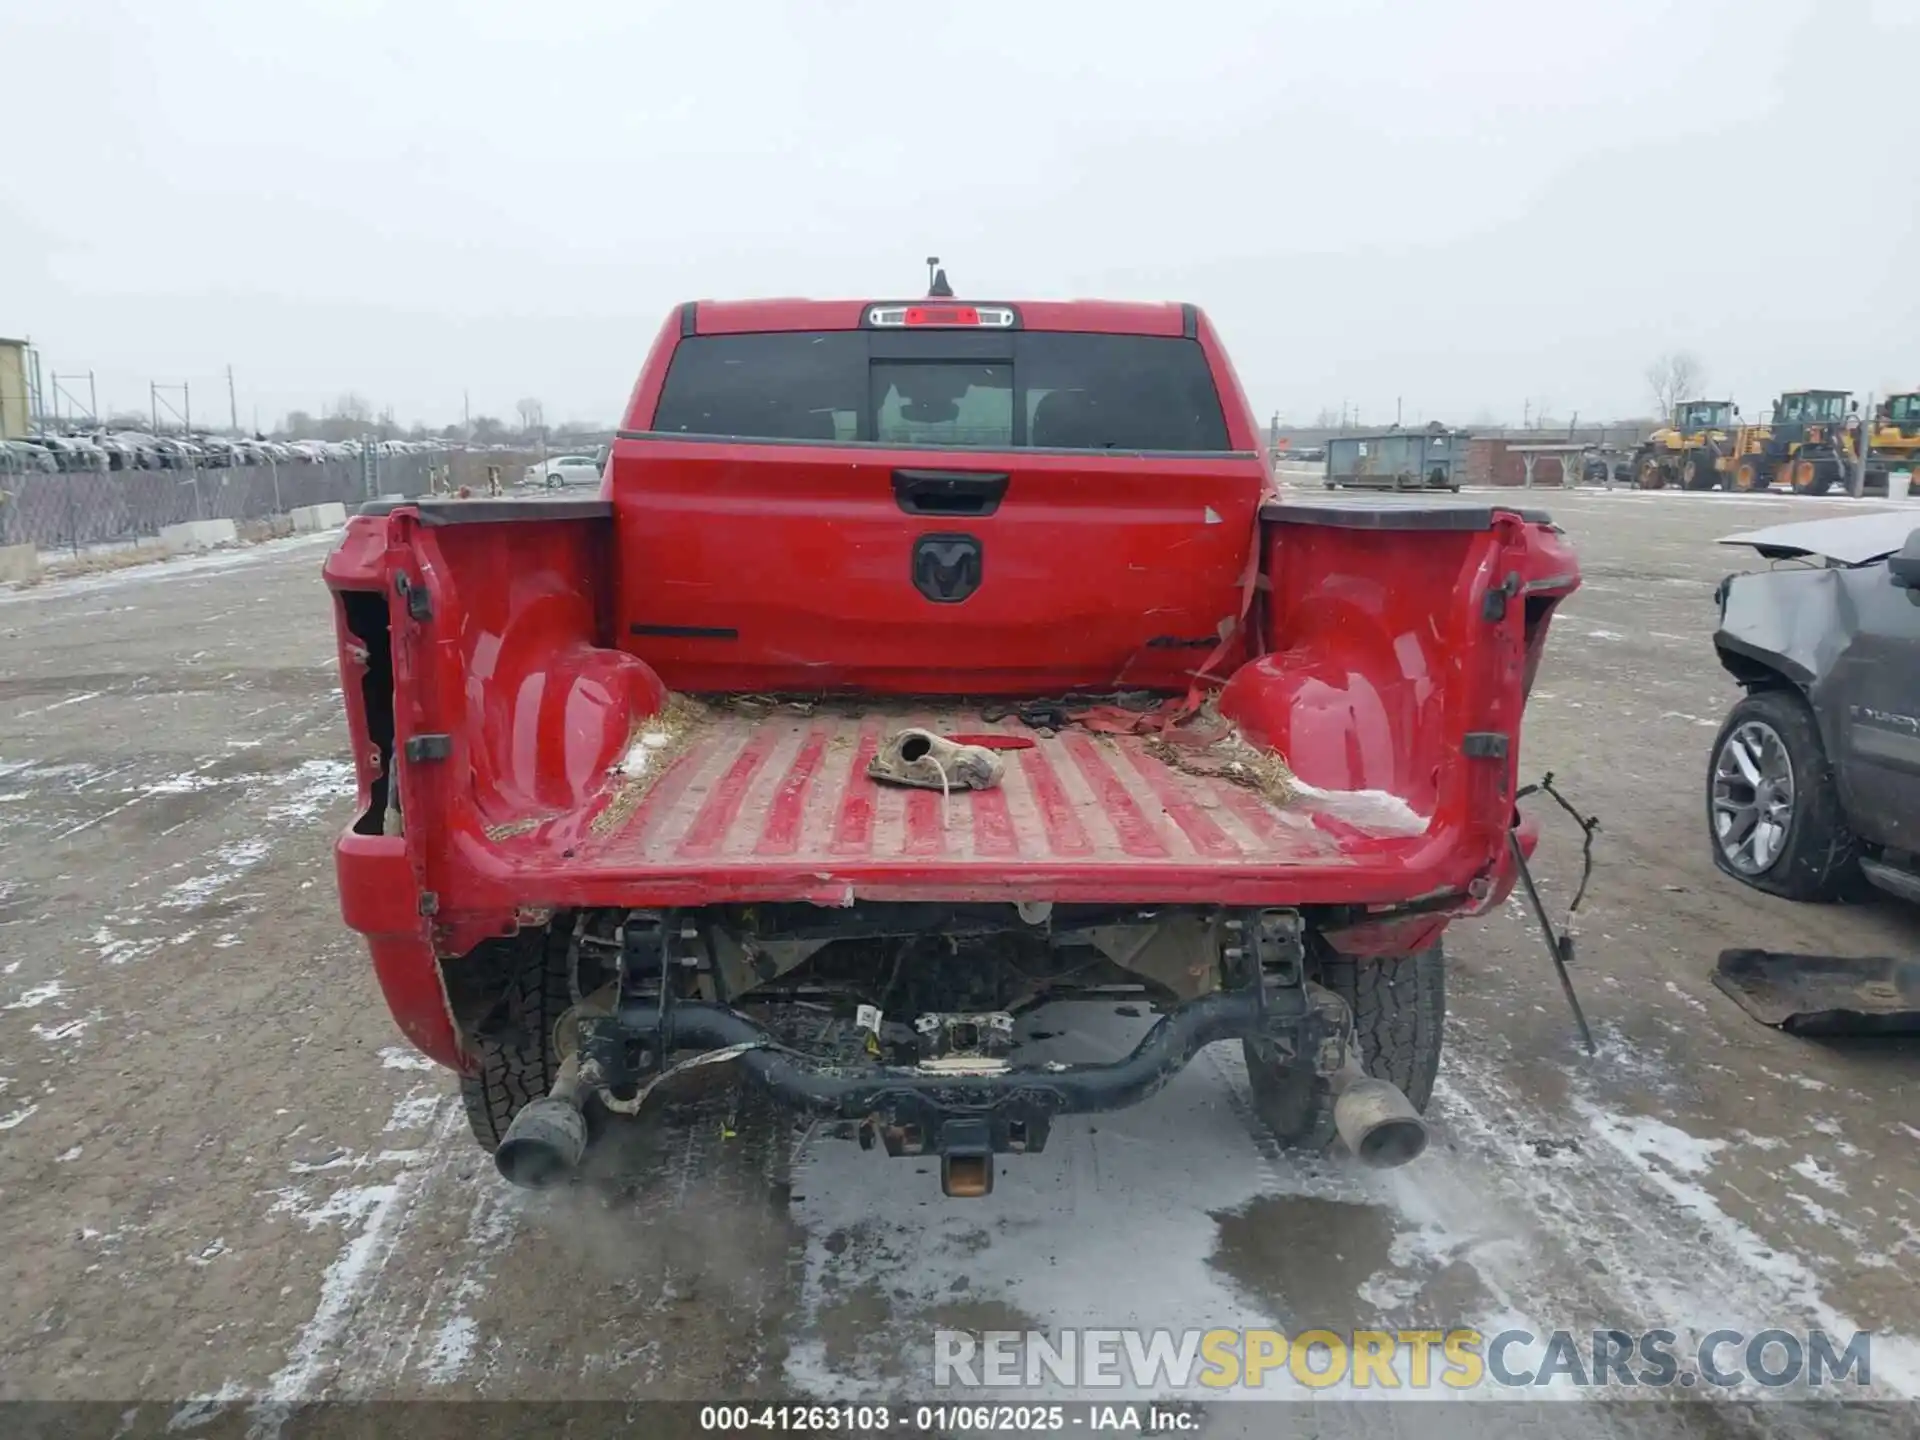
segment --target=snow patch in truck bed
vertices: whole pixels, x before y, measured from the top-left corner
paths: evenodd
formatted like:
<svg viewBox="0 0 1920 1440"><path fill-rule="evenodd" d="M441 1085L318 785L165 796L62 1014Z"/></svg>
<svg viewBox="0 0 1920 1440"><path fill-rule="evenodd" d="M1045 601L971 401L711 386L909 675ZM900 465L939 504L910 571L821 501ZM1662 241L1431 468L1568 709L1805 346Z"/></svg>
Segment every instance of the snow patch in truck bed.
<svg viewBox="0 0 1920 1440"><path fill-rule="evenodd" d="M1293 783L1296 796L1309 803L1306 807L1379 835L1415 836L1425 833L1430 822L1417 813L1405 800L1386 791L1372 789L1353 791L1324 789L1307 784L1296 777Z"/></svg>
<svg viewBox="0 0 1920 1440"><path fill-rule="evenodd" d="M633 741L626 754L615 768L618 774L628 777L636 777L645 774L649 765L671 742L673 737L668 731L661 729L650 729L643 732Z"/></svg>

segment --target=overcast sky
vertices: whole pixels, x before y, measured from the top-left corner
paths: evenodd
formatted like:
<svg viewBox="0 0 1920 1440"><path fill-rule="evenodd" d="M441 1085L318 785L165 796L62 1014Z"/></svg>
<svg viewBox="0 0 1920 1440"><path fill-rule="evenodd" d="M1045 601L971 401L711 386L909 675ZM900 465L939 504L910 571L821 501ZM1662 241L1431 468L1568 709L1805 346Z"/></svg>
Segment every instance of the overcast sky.
<svg viewBox="0 0 1920 1440"><path fill-rule="evenodd" d="M1647 362L1670 348L1696 353L1713 389L1755 406L1782 388L1920 386L1920 187L1915 182L1917 0L1443 0L1401 5L1349 0L1079 0L650 4L637 0L279 0L15 0L0 7L9 143L0 192L0 335L31 335L49 373L97 371L103 405L146 409L148 379L192 381L195 414L226 421L225 365L233 365L243 425L356 390L408 421L446 422L540 396L549 419L613 419L664 311L683 298L748 295L895 296L918 293L926 254L941 254L963 296L1107 296L1198 301L1222 330L1256 409L1301 421L1345 402L1370 419L1506 420L1530 408L1593 419L1643 412Z"/></svg>

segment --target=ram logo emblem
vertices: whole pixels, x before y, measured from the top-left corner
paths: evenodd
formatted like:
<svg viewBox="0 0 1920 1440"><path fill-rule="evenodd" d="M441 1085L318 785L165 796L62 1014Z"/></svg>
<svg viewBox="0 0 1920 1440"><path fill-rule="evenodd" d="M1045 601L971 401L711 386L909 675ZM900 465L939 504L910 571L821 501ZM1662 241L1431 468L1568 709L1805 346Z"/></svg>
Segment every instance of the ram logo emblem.
<svg viewBox="0 0 1920 1440"><path fill-rule="evenodd" d="M950 604L962 602L978 589L982 580L983 555L981 543L973 536L961 534L931 534L918 537L913 549L912 570L913 583L922 595L935 603Z"/></svg>

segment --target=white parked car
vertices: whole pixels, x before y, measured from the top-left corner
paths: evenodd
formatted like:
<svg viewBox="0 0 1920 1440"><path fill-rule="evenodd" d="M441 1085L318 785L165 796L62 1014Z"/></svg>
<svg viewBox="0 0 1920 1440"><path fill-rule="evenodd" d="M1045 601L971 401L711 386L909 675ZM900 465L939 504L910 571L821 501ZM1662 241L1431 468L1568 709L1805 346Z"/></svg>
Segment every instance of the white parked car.
<svg viewBox="0 0 1920 1440"><path fill-rule="evenodd" d="M599 465L591 455L562 455L550 457L542 463L527 467L522 485L548 488L597 485L600 477Z"/></svg>

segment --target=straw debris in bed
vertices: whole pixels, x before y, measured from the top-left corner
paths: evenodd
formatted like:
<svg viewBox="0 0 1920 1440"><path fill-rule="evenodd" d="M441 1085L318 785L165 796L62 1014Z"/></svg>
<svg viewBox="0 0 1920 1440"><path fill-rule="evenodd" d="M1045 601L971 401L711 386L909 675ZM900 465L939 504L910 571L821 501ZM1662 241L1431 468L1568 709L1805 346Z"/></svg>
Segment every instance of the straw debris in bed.
<svg viewBox="0 0 1920 1440"><path fill-rule="evenodd" d="M697 702L676 694L670 695L661 711L636 721L621 759L613 768L611 798L590 824L592 832L601 835L615 832L626 824L659 777L666 773L686 749L699 726L710 717L706 708Z"/></svg>
<svg viewBox="0 0 1920 1440"><path fill-rule="evenodd" d="M488 840L497 842L530 833L552 817L547 815L532 815L510 822L486 826L484 833Z"/></svg>
<svg viewBox="0 0 1920 1440"><path fill-rule="evenodd" d="M1276 806L1285 805L1298 794L1293 773L1281 754L1254 746L1235 732L1202 747L1180 746L1155 735L1144 742L1147 751L1169 767L1191 775L1219 779L1250 790Z"/></svg>

